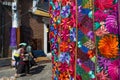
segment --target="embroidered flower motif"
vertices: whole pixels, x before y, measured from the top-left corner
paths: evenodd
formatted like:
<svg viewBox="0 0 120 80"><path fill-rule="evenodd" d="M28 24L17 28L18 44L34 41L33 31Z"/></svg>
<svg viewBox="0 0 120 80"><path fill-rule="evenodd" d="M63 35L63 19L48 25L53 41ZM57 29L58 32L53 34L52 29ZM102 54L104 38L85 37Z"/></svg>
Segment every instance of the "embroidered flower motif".
<svg viewBox="0 0 120 80"><path fill-rule="evenodd" d="M105 36L99 41L98 46L98 48L99 50L102 55L108 58L116 58L118 55L118 48L119 50L118 45L118 38L114 35L110 34Z"/></svg>

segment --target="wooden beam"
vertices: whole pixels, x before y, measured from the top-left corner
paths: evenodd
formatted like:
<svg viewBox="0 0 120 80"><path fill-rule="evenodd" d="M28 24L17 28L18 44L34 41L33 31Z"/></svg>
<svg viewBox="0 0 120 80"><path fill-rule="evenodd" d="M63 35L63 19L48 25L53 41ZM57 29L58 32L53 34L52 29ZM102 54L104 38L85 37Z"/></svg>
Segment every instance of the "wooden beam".
<svg viewBox="0 0 120 80"><path fill-rule="evenodd" d="M50 17L49 13L48 12L40 11L42 10L37 10L33 13L36 15L45 16L46 17Z"/></svg>
<svg viewBox="0 0 120 80"><path fill-rule="evenodd" d="M16 32L17 36L16 35L17 39L17 47L20 43L20 27L18 27Z"/></svg>

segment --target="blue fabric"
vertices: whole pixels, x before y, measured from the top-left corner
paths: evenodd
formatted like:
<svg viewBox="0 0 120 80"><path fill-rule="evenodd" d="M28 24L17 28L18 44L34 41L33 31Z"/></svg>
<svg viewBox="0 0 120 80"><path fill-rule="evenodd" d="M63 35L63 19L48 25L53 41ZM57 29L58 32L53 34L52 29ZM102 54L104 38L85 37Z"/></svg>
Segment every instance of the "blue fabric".
<svg viewBox="0 0 120 80"><path fill-rule="evenodd" d="M33 50L32 52L35 57L37 57L46 56L44 52L45 51L39 50Z"/></svg>
<svg viewBox="0 0 120 80"><path fill-rule="evenodd" d="M82 0L77 0L77 5L80 6L82 2Z"/></svg>
<svg viewBox="0 0 120 80"><path fill-rule="evenodd" d="M83 52L87 54L87 53L89 49L86 47L82 45L82 47L80 48Z"/></svg>
<svg viewBox="0 0 120 80"><path fill-rule="evenodd" d="M78 31L78 41L82 41L81 40L84 35L79 29Z"/></svg>
<svg viewBox="0 0 120 80"><path fill-rule="evenodd" d="M83 14L89 15L88 14L91 10L87 8L83 8L81 11L82 15Z"/></svg>

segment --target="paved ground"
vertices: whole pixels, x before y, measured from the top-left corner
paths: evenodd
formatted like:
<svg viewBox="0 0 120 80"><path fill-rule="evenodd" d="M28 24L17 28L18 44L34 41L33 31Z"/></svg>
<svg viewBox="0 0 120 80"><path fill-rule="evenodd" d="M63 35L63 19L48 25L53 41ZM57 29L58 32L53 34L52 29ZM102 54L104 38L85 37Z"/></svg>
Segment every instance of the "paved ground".
<svg viewBox="0 0 120 80"><path fill-rule="evenodd" d="M51 80L52 71L51 70L51 63L50 62L48 63L40 63L36 66L34 66L31 70L31 74L33 75L29 76L23 76L19 78L16 79L19 80ZM3 67L5 68L0 68L0 78L5 77L3 76L7 77L10 77L14 75L15 73L15 69L10 67Z"/></svg>

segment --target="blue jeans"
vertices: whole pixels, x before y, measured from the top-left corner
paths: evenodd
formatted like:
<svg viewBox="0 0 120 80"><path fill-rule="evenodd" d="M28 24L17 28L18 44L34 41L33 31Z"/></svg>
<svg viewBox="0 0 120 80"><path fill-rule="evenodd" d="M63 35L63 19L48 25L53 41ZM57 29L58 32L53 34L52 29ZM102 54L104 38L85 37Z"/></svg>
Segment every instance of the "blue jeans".
<svg viewBox="0 0 120 80"><path fill-rule="evenodd" d="M17 70L17 66L20 60L20 58L15 56L14 55L15 61L15 67Z"/></svg>

